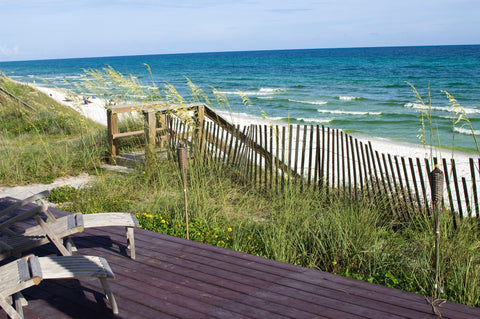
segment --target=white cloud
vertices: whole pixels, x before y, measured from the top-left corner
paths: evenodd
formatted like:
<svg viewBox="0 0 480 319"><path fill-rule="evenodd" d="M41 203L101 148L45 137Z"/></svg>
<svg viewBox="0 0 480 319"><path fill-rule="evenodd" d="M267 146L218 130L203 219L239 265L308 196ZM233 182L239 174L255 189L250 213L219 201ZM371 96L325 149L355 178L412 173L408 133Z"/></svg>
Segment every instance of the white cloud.
<svg viewBox="0 0 480 319"><path fill-rule="evenodd" d="M17 45L10 46L2 44L0 44L0 57L6 57L11 58L19 55L19 46Z"/></svg>

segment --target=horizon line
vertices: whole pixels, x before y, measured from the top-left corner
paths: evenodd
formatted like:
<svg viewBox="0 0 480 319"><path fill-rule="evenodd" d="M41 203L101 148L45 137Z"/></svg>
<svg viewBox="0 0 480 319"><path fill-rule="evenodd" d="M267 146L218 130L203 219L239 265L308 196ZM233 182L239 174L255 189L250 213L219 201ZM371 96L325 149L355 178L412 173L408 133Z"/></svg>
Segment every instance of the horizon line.
<svg viewBox="0 0 480 319"><path fill-rule="evenodd" d="M353 49L364 49L397 48L433 47L473 46L479 46L480 44L427 44L425 45L402 45L370 46L339 47L319 48L301 48L279 49L263 49L241 50L210 51L192 52L163 53L132 54L124 55L91 56L81 57L48 58L39 59L23 60L0 61L0 63L31 62L42 61L64 60L87 59L110 58L132 57L151 56L157 56L162 55L166 56L171 55L188 55L203 54L226 53L236 53L253 52L286 51L318 50L330 50Z"/></svg>

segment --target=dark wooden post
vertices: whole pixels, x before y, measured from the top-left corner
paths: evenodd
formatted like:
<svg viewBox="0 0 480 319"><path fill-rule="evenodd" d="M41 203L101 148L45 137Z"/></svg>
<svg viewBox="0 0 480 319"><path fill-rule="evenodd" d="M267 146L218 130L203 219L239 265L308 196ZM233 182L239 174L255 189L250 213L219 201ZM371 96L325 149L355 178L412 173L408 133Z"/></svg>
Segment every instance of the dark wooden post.
<svg viewBox="0 0 480 319"><path fill-rule="evenodd" d="M118 114L113 112L112 109L107 109L107 129L108 141L110 149L110 162L113 164L117 163L116 162L115 158L118 154L117 143L114 138L114 135L118 133Z"/></svg>
<svg viewBox="0 0 480 319"><path fill-rule="evenodd" d="M146 147L145 154L154 154L155 150L156 128L156 120L155 111L150 109L148 110L143 110L143 111L145 118L145 127Z"/></svg>
<svg viewBox="0 0 480 319"><path fill-rule="evenodd" d="M159 115L159 121L160 127L162 130L159 143L160 148L162 149L166 148L166 146L168 139L166 134L167 130L167 123L166 114L165 112L161 112Z"/></svg>
<svg viewBox="0 0 480 319"><path fill-rule="evenodd" d="M182 180L183 184L184 200L185 213L186 231L186 237L188 241L189 239L188 216L187 203L187 178L186 174L187 166L187 149L183 143L181 143L177 149L178 162Z"/></svg>
<svg viewBox="0 0 480 319"><path fill-rule="evenodd" d="M435 284L434 288L435 294L435 298L439 297L438 291L439 279L439 242L440 230L439 219L442 208L443 190L443 172L439 169L439 165L437 163L434 170L430 174L430 181L432 201L432 210L434 215L435 225Z"/></svg>
<svg viewBox="0 0 480 319"><path fill-rule="evenodd" d="M197 116L197 125L196 132L198 145L201 145L202 143L202 139L204 138L201 133L204 125L205 119L205 106L203 105L198 105L196 114ZM202 148L200 151L200 156L204 157L203 156L204 154Z"/></svg>

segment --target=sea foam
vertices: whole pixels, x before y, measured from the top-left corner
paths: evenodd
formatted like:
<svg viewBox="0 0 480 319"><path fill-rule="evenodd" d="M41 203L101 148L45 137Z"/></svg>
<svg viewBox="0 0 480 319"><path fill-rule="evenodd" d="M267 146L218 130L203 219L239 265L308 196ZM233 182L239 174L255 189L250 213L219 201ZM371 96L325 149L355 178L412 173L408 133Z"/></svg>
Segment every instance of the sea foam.
<svg viewBox="0 0 480 319"><path fill-rule="evenodd" d="M480 130L474 130L467 128L460 127L456 127L454 128L455 132L456 132L467 135L478 135L480 134Z"/></svg>
<svg viewBox="0 0 480 319"><path fill-rule="evenodd" d="M304 104L319 105L325 105L329 103L326 101L308 101L300 100L288 99L289 102L292 102Z"/></svg>
<svg viewBox="0 0 480 319"><path fill-rule="evenodd" d="M331 119L326 119L308 118L297 118L298 122L299 121L310 123L326 124L331 122L333 120Z"/></svg>
<svg viewBox="0 0 480 319"><path fill-rule="evenodd" d="M227 95L235 95L256 96L263 96L272 95L287 91L286 89L276 88L261 88L257 90L239 91L235 90L229 91L220 91L218 92Z"/></svg>
<svg viewBox="0 0 480 319"><path fill-rule="evenodd" d="M355 115L382 115L382 112L369 112L351 111L333 110L328 110L320 109L316 111L320 112L318 113L336 114Z"/></svg>
<svg viewBox="0 0 480 319"><path fill-rule="evenodd" d="M480 114L480 109L472 108L457 107L456 112L461 113L461 109L462 110L467 114ZM455 110L450 106L430 106L431 110L446 112L452 113ZM429 109L429 107L420 103L406 103L404 106L408 108L417 109L419 110L424 109Z"/></svg>
<svg viewBox="0 0 480 319"><path fill-rule="evenodd" d="M339 100L348 101L360 100L364 99L362 97L348 96L339 96L337 97Z"/></svg>

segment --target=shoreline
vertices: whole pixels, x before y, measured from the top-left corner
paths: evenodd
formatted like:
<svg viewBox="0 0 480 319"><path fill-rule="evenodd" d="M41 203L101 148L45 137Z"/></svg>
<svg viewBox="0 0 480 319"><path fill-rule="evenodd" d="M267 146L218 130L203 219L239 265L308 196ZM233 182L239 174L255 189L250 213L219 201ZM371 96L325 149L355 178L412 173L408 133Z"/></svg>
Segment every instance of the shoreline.
<svg viewBox="0 0 480 319"><path fill-rule="evenodd" d="M423 145L399 141L395 141L380 137L376 137L347 133L351 136L364 144L368 144L370 142L374 151L377 151L381 154L389 154L393 156L398 156L408 158L430 158L430 153L429 146L425 149ZM247 125L252 124L252 118L259 124L271 124L286 125L285 123L272 121L258 117L253 117L243 113L238 113L234 114L224 111L220 111L219 114L234 124ZM465 152L458 151L454 151L454 157L458 175L461 176L470 178L469 158L479 157ZM451 158L452 152L453 151L445 148L437 149L433 148L433 157L439 157L447 159L448 162Z"/></svg>
<svg viewBox="0 0 480 319"><path fill-rule="evenodd" d="M106 114L105 103L102 99L93 97L88 99L89 103L82 103L83 99L79 96L73 97L73 101L70 97L69 99L67 93L57 88L52 88L44 86L39 85L34 83L24 82L16 82L30 86L43 93L49 96L58 102L67 106L73 109L88 118L102 125L107 126L107 118Z"/></svg>
<svg viewBox="0 0 480 319"><path fill-rule="evenodd" d="M75 102L67 99L67 93L57 89L26 82L18 82L30 86L48 95L57 101L65 105L70 107L86 117L107 127L107 118L106 114L105 103L102 99L93 97L88 104L81 103L82 99L78 95ZM393 156L397 156L409 158L419 158L421 159L430 157L430 149L425 150L423 145L397 141L393 141L385 138L366 136L358 134L348 134L364 144L371 143L374 151L378 151L381 154L389 154ZM253 122L259 124L270 124L287 125L284 123L249 115L245 113L235 113L224 111L216 111L221 115L235 125L249 125ZM471 179L469 158L475 158L475 155L459 151L454 151L454 157L458 176ZM433 149L433 155L438 155L449 160L451 157L452 151L448 149Z"/></svg>

